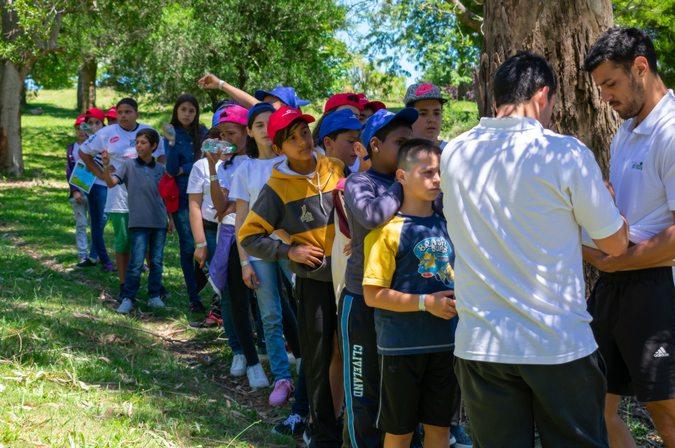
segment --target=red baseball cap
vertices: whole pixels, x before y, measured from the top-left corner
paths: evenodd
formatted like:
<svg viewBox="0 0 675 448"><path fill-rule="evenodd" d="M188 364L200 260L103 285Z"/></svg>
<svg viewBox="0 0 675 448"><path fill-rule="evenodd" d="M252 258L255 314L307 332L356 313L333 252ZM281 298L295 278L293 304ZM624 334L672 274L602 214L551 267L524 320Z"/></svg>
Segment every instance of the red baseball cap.
<svg viewBox="0 0 675 448"><path fill-rule="evenodd" d="M117 119L117 114L116 109L115 107L111 107L105 114L105 118L113 119Z"/></svg>
<svg viewBox="0 0 675 448"><path fill-rule="evenodd" d="M105 119L106 115L101 109L95 108L89 108L84 114L86 119L90 118L91 117L95 118L101 121L102 123Z"/></svg>
<svg viewBox="0 0 675 448"><path fill-rule="evenodd" d="M267 129L269 138L273 140L278 132L286 128L297 120L301 120L308 124L314 122L315 118L312 116L307 114L303 114L299 108L292 108L287 106L283 106L270 115Z"/></svg>
<svg viewBox="0 0 675 448"><path fill-rule="evenodd" d="M369 101L364 93L360 93L356 95L359 97L359 101L361 105L360 110L367 108L371 109L373 112L377 112L377 111L382 109L386 109L385 103L378 101Z"/></svg>
<svg viewBox="0 0 675 448"><path fill-rule="evenodd" d="M364 109L358 94L350 93L340 93L331 96L326 102L324 108L324 113L335 109L338 107L346 105L355 107L359 110Z"/></svg>
<svg viewBox="0 0 675 448"><path fill-rule="evenodd" d="M74 127L77 127L84 123L86 119L84 114L81 114L77 116L77 117L74 124Z"/></svg>

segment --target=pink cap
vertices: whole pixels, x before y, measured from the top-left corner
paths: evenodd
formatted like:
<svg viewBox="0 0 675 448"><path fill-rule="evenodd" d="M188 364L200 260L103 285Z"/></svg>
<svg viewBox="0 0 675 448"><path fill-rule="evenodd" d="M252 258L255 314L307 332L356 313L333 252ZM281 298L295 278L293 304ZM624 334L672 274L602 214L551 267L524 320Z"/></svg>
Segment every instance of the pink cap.
<svg viewBox="0 0 675 448"><path fill-rule="evenodd" d="M77 116L74 126L77 127L84 123L86 119L84 114L81 114Z"/></svg>
<svg viewBox="0 0 675 448"><path fill-rule="evenodd" d="M231 105L221 110L219 121L218 119L218 124L227 123L235 123L244 126L246 126L248 122L248 110L240 105Z"/></svg>

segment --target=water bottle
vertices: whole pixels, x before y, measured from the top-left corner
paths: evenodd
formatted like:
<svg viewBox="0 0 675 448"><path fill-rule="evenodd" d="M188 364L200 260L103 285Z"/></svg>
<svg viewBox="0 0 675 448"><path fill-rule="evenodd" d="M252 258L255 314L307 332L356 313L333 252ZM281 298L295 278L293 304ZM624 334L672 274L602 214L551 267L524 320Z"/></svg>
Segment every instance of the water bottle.
<svg viewBox="0 0 675 448"><path fill-rule="evenodd" d="M175 128L170 124L165 124L163 127L163 135L166 139L168 142L170 146L174 146L175 142L176 136Z"/></svg>

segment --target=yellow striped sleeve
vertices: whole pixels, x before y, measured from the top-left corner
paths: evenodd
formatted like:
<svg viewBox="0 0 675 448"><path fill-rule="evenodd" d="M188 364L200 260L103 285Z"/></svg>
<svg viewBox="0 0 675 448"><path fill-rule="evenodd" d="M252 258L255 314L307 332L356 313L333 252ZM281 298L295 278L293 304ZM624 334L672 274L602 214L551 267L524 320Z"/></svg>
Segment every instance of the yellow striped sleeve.
<svg viewBox="0 0 675 448"><path fill-rule="evenodd" d="M396 268L396 256L398 251L400 236L404 221L401 217L395 216L390 222L381 227L372 230L366 237L364 243L364 272L363 285L377 286L389 288Z"/></svg>

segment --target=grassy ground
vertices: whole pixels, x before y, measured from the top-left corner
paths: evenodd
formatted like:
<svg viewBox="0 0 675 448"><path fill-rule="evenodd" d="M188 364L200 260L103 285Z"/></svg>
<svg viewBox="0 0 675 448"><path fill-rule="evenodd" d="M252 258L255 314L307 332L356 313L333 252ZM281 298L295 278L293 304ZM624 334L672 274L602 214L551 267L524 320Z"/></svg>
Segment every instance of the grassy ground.
<svg viewBox="0 0 675 448"><path fill-rule="evenodd" d="M163 312L141 313L131 318L115 315L112 296L117 290L116 277L95 269L75 270L74 224L64 177L65 147L71 140L75 95L73 90L43 91L37 98L30 99L23 121L25 176L19 180L0 180L0 447L272 447L295 446L295 441L270 434L271 424L286 414L286 409L272 411L266 404L267 391L252 392L243 381L230 378L227 372L231 355L218 330L193 330L186 324L196 316L187 315L175 235L168 238L165 254L165 284L171 295ZM475 104L455 101L445 107L443 137L447 139L473 126L477 122ZM635 435L648 446L657 446L647 419L631 406L625 415ZM142 104L141 121L157 127L170 117L170 106ZM99 104L109 106L122 95L103 89L98 92ZM43 115L31 115L28 110L42 108ZM112 237L109 225L107 239Z"/></svg>

